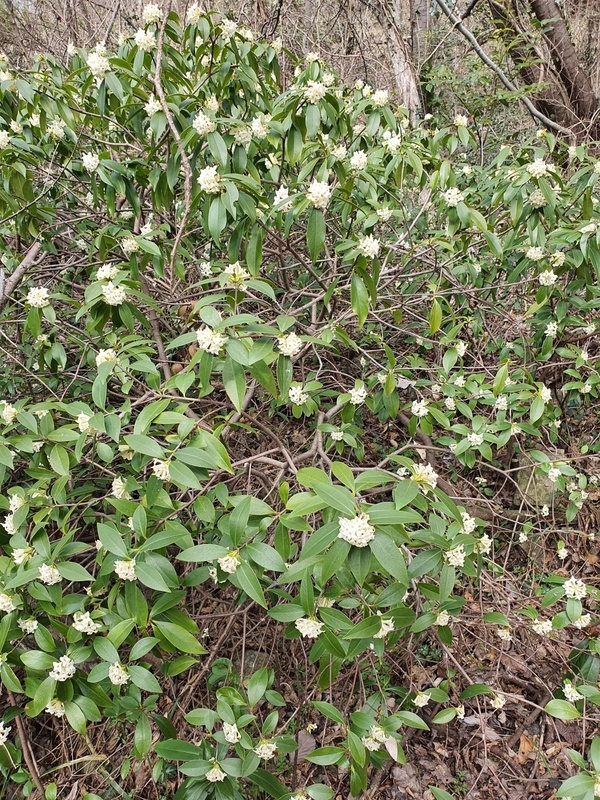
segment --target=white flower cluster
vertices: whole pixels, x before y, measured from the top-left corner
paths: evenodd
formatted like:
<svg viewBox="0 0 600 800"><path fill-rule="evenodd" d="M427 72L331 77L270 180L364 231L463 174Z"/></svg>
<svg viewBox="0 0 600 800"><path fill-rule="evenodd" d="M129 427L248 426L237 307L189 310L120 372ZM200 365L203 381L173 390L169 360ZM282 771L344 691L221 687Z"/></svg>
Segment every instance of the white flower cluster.
<svg viewBox="0 0 600 800"><path fill-rule="evenodd" d="M218 194L221 189L221 177L216 166L208 166L201 170L198 177L198 181L201 190L209 194Z"/></svg>
<svg viewBox="0 0 600 800"><path fill-rule="evenodd" d="M0 148L7 148L10 142L10 137L9 133L5 130L0 130Z"/></svg>
<svg viewBox="0 0 600 800"><path fill-rule="evenodd" d="M129 257L130 255L139 251L139 243L134 237L130 235L121 240L120 244L122 249L125 256ZM111 274L107 277L111 281L115 276L118 270L114 269L116 270L111 270ZM100 269L98 272L98 276L100 279Z"/></svg>
<svg viewBox="0 0 600 800"><path fill-rule="evenodd" d="M539 178L547 174L548 170L548 166L543 159L537 158L532 163L527 165L526 169L529 174L533 177Z"/></svg>
<svg viewBox="0 0 600 800"><path fill-rule="evenodd" d="M111 348L101 349L96 356L95 361L97 367L104 363L108 363L116 361L117 357L115 350Z"/></svg>
<svg viewBox="0 0 600 800"><path fill-rule="evenodd" d="M54 661L52 669L49 673L49 677L59 682L63 682L71 678L75 675L76 669L75 662L66 655L59 658L59 661Z"/></svg>
<svg viewBox="0 0 600 800"><path fill-rule="evenodd" d="M90 173L94 172L98 168L99 164L99 158L97 154L90 152L82 154L82 164L84 168Z"/></svg>
<svg viewBox="0 0 600 800"><path fill-rule="evenodd" d="M134 37L134 41L140 51L148 52L154 49L156 45L156 39L155 35L140 28L137 31Z"/></svg>
<svg viewBox="0 0 600 800"><path fill-rule="evenodd" d="M299 337L294 332L278 337L277 342L279 350L283 355L290 357L296 356L300 351L302 349L303 343Z"/></svg>
<svg viewBox="0 0 600 800"><path fill-rule="evenodd" d="M150 95L147 102L144 106L147 116L150 117L162 110L161 103L153 96L155 95Z"/></svg>
<svg viewBox="0 0 600 800"><path fill-rule="evenodd" d="M567 680L563 686L563 692L565 697L568 701L573 703L583 699L583 696L572 683L573 682Z"/></svg>
<svg viewBox="0 0 600 800"><path fill-rule="evenodd" d="M385 106L388 102L389 98L389 92L386 90L376 90L373 94L371 100L372 104L376 107L381 107Z"/></svg>
<svg viewBox="0 0 600 800"><path fill-rule="evenodd" d="M136 559L131 559L129 560L116 560L114 563L114 570L118 577L123 580L132 581L136 580Z"/></svg>
<svg viewBox="0 0 600 800"><path fill-rule="evenodd" d="M163 16L163 12L160 6L156 4L148 4L143 8L142 17L144 24L152 24L159 23Z"/></svg>
<svg viewBox="0 0 600 800"><path fill-rule="evenodd" d="M4 592L0 591L0 611L8 613L12 612L16 607L13 597Z"/></svg>
<svg viewBox="0 0 600 800"><path fill-rule="evenodd" d="M307 618L302 618L295 621L295 626L304 638L316 639L321 633L325 624L312 617Z"/></svg>
<svg viewBox="0 0 600 800"><path fill-rule="evenodd" d="M65 710L64 703L56 698L52 698L48 703L45 708L46 713L47 713L58 718L65 716Z"/></svg>
<svg viewBox="0 0 600 800"><path fill-rule="evenodd" d="M154 475L160 480L166 481L170 480L170 459L164 460L155 459L152 466L152 470Z"/></svg>
<svg viewBox="0 0 600 800"><path fill-rule="evenodd" d="M420 418L427 416L429 412L428 407L426 400L414 400L411 406L411 410L412 414Z"/></svg>
<svg viewBox="0 0 600 800"><path fill-rule="evenodd" d="M324 97L327 91L326 87L322 82L311 80L309 79L303 93L304 99L310 104L316 104Z"/></svg>
<svg viewBox="0 0 600 800"><path fill-rule="evenodd" d="M432 489L436 488L437 484L438 476L431 465L427 464L413 464L412 469L412 474L410 479L418 483L425 493Z"/></svg>
<svg viewBox="0 0 600 800"><path fill-rule="evenodd" d="M289 400L292 404L300 406L304 404L309 399L309 395L305 392L302 384L295 386L291 386L288 391Z"/></svg>
<svg viewBox="0 0 600 800"><path fill-rule="evenodd" d="M261 758L265 760L269 760L273 758L277 751L277 747L275 743L271 741L265 739L261 739L258 746L254 750L255 754Z"/></svg>
<svg viewBox="0 0 600 800"><path fill-rule="evenodd" d="M87 65L91 73L98 82L102 81L104 79L105 75L110 69L110 64L104 53L93 51L87 56Z"/></svg>
<svg viewBox="0 0 600 800"><path fill-rule="evenodd" d="M353 170L358 171L362 170L366 168L368 164L368 160L367 153L362 150L356 150L350 158L350 165Z"/></svg>
<svg viewBox="0 0 600 800"><path fill-rule="evenodd" d="M364 402L368 395L368 391L364 385L362 386L355 387L349 390L350 397L349 401L351 405L359 405Z"/></svg>
<svg viewBox="0 0 600 800"><path fill-rule="evenodd" d="M3 406L0 415L6 424L10 424L17 418L18 411L15 407L3 400Z"/></svg>
<svg viewBox="0 0 600 800"><path fill-rule="evenodd" d="M217 762L213 760L213 766L204 776L207 781L212 782L221 782L226 778L226 774L221 768Z"/></svg>
<svg viewBox="0 0 600 800"><path fill-rule="evenodd" d="M100 623L95 622L91 617L89 612L76 612L74 615L72 626L75 630L83 633L94 634L102 627Z"/></svg>
<svg viewBox="0 0 600 800"><path fill-rule="evenodd" d="M118 268L114 265L110 264L105 264L99 268L97 272L97 280L113 280L116 276L118 272Z"/></svg>
<svg viewBox="0 0 600 800"><path fill-rule="evenodd" d="M196 331L196 336L199 349L207 352L213 355L217 355L228 340L228 337L221 334L213 330L209 326L205 326Z"/></svg>
<svg viewBox="0 0 600 800"><path fill-rule="evenodd" d="M186 22L189 24L197 24L203 16L203 12L200 6L196 3L188 8L186 16Z"/></svg>
<svg viewBox="0 0 600 800"><path fill-rule="evenodd" d="M292 202L288 200L289 196L289 191L286 185L281 185L277 190L274 196L273 205L281 205L281 211L289 211L292 207Z"/></svg>
<svg viewBox="0 0 600 800"><path fill-rule="evenodd" d="M464 545L460 544L458 546L444 553L447 563L452 566L461 567L464 565L466 554L464 549Z"/></svg>
<svg viewBox="0 0 600 800"><path fill-rule="evenodd" d="M115 662L109 666L108 675L110 682L114 685L125 685L130 680L130 676L125 667L120 662Z"/></svg>
<svg viewBox="0 0 600 800"><path fill-rule="evenodd" d="M234 574L241 562L238 550L234 550L228 552L225 556L218 558L217 562L223 571L229 574Z"/></svg>
<svg viewBox="0 0 600 800"><path fill-rule="evenodd" d="M542 247L532 246L526 252L526 257L533 261L537 261L541 260L544 256L544 250Z"/></svg>
<svg viewBox="0 0 600 800"><path fill-rule="evenodd" d="M332 191L328 183L316 180L314 180L311 184L306 194L307 199L316 209L325 209L329 203Z"/></svg>
<svg viewBox="0 0 600 800"><path fill-rule="evenodd" d="M111 487L111 495L117 499L129 500L131 496L129 492L126 489L126 479L118 476L113 479Z"/></svg>
<svg viewBox="0 0 600 800"><path fill-rule="evenodd" d="M4 746L8 739L8 735L11 729L10 725L6 727L2 721L0 721L0 746Z"/></svg>
<svg viewBox="0 0 600 800"><path fill-rule="evenodd" d="M383 133L382 140L383 146L386 151L393 154L400 148L401 144L401 137L399 134L395 134L388 130Z"/></svg>
<svg viewBox="0 0 600 800"><path fill-rule="evenodd" d="M538 279L540 285L545 286L553 286L556 282L558 276L551 270L545 270L539 274Z"/></svg>
<svg viewBox="0 0 600 800"><path fill-rule="evenodd" d="M338 537L357 547L365 547L375 536L375 528L369 524L369 516L363 512L352 519L342 518L339 519L339 530Z"/></svg>
<svg viewBox="0 0 600 800"><path fill-rule="evenodd" d="M536 633L540 635L549 635L552 630L552 620L546 620L536 619L532 624L532 630Z"/></svg>
<svg viewBox="0 0 600 800"><path fill-rule="evenodd" d="M223 734L226 741L231 744L234 744L240 741L241 737L241 734L236 724L235 723L231 724L224 722L223 725Z"/></svg>
<svg viewBox="0 0 600 800"><path fill-rule="evenodd" d="M464 200L464 196L462 192L456 187L452 187L442 193L442 198L448 207L455 207Z"/></svg>
<svg viewBox="0 0 600 800"><path fill-rule="evenodd" d="M102 294L104 298L104 302L108 305L113 306L118 306L127 301L127 295L125 289L121 286L115 286L110 280L106 285L102 286Z"/></svg>
<svg viewBox="0 0 600 800"><path fill-rule="evenodd" d="M454 118L453 123L456 127L468 127L468 116L460 114L456 114Z"/></svg>
<svg viewBox="0 0 600 800"><path fill-rule="evenodd" d="M572 577L563 583L563 587L566 598L581 600L587 596L587 588L585 584L582 580Z"/></svg>
<svg viewBox="0 0 600 800"><path fill-rule="evenodd" d="M47 585L53 585L62 582L62 577L59 571L54 565L42 564L38 569L38 577L41 582Z"/></svg>
<svg viewBox="0 0 600 800"><path fill-rule="evenodd" d="M26 302L31 306L37 308L42 308L48 306L50 302L49 299L49 290L44 287L31 287L26 298Z"/></svg>
<svg viewBox="0 0 600 800"><path fill-rule="evenodd" d="M192 124L194 129L200 135L206 135L216 130L216 122L200 110L197 113Z"/></svg>
<svg viewBox="0 0 600 800"><path fill-rule="evenodd" d="M372 235L368 235L360 238L357 249L361 255L372 259L378 256L380 249L380 241Z"/></svg>
<svg viewBox="0 0 600 800"><path fill-rule="evenodd" d="M80 412L77 418L77 423L79 430L83 433L87 432L90 428L89 424L90 416L84 412Z"/></svg>

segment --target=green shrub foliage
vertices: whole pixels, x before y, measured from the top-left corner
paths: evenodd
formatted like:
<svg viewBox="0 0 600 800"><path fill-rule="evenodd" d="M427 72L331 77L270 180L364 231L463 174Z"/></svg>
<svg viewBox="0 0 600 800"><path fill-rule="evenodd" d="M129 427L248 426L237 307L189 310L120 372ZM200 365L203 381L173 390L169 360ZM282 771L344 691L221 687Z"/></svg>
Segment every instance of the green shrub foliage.
<svg viewBox="0 0 600 800"><path fill-rule="evenodd" d="M559 449L564 410L585 408L598 393L598 373L585 345L595 332L600 256L596 189L600 168L582 147L568 148L549 135L481 157L465 116L438 130L431 119L413 126L382 90L343 86L316 55L282 76L280 46L192 6L185 24L174 14L145 13L147 24L115 50L71 48L66 63L40 57L27 73L2 62L0 76L0 232L2 236L0 421L0 679L17 701L4 717L1 768L25 774L12 721L17 713L62 715L79 734L103 718L118 720L131 737L131 757L151 757L157 781L173 760L184 777L176 798L238 798L247 780L274 798L290 796L275 760L297 746L278 711L284 705L273 670L262 666L246 683L220 682L213 707L189 711L186 721L206 731L200 745L184 741L157 708L165 682L201 666L208 653L188 602L197 587L263 608L282 638L305 640L316 687L327 688L352 662L378 661L401 640L429 629L448 647L465 602L461 589L495 564L485 493L472 482L468 509L452 481L499 469L506 451L526 456L556 489L552 500L522 499L517 533L536 536L554 502L572 523L587 497L588 478ZM352 795L366 788L369 767L402 756L402 726L426 728L419 709L431 700L442 707L433 723L449 723L477 693L502 707L502 686L458 687L446 681L418 692L396 687L397 706L389 706L382 686L349 716L328 702L316 701L313 710L339 726L339 738L307 755L314 764L349 768ZM510 635L511 626L531 624L540 636L586 621L586 602L596 594L580 577L550 574L540 581L537 600L512 619L494 613L486 621ZM248 488L246 467L252 460L269 466L274 484L260 493ZM558 688L550 712L564 719L580 715L581 703ZM332 789L317 783L302 790L315 800L328 800Z"/></svg>

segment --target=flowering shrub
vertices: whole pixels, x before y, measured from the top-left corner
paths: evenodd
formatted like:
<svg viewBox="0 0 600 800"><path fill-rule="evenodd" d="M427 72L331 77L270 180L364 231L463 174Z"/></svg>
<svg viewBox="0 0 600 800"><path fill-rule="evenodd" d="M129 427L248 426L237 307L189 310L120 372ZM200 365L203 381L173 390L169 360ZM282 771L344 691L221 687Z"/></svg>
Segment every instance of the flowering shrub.
<svg viewBox="0 0 600 800"><path fill-rule="evenodd" d="M570 151L550 135L519 148L504 147L478 166L468 118L458 113L451 127L410 126L405 110L389 105L387 93L340 86L318 57L306 59L285 91L280 83L279 45L191 6L186 23L149 4L140 29L116 48L72 49L66 65L46 58L0 82L0 203L3 351L15 368L1 375L0 681L15 699L0 726L0 766L32 792L12 721L18 715L62 717L82 737L90 725L111 718L130 738L130 758L152 760L156 781L179 761L180 797L239 797L246 780L277 799L291 794L276 758L297 748L272 668L260 667L245 683L229 677L214 693L214 706L189 710L184 719L205 731L200 743L181 738L159 703L166 685L209 659L191 599L206 593L257 609L290 643L305 644L313 685L326 690L354 663L381 665L399 640L427 633L449 648L466 601L463 588L476 586L482 570L492 570L499 533L484 478L519 456L533 477L553 484L543 499L509 479L520 500L510 517L523 541L546 530L545 517L575 521L596 479L560 448L565 408L590 408L600 384L592 343L600 258L596 188L600 171L582 146ZM404 760L402 727L428 728L418 709L437 703L434 725L465 717L463 703L486 693L494 710L507 702L501 686L441 684L400 688L396 710L383 688L347 714L328 701L306 700L307 710L336 724L337 736L305 755L309 763L349 770L350 792L357 796L387 757ZM573 563L539 579L534 604L511 616L486 615L506 643L518 624L541 636L590 624L598 592ZM584 698L598 700L583 681L557 686L548 713L574 719ZM334 790L318 782L293 796L328 800ZM387 444L381 431L397 424L404 439ZM277 471L254 486L251 465ZM458 490L477 471L481 486Z"/></svg>

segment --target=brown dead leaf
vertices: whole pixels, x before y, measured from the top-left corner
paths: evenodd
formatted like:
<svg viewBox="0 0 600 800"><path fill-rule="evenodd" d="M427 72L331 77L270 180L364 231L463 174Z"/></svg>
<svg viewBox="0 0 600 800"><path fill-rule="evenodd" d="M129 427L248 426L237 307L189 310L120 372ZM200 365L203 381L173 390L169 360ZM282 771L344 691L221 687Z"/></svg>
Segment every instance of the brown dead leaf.
<svg viewBox="0 0 600 800"><path fill-rule="evenodd" d="M519 764L523 765L530 759L530 755L534 749L534 744L532 739L527 733L523 733L520 738L519 750L516 756L516 759Z"/></svg>

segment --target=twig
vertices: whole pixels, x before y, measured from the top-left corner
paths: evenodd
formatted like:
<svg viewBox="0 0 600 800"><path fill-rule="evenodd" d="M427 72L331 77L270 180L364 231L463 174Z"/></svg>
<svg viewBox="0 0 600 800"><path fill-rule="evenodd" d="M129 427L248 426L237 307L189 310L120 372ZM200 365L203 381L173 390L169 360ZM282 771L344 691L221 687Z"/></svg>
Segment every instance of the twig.
<svg viewBox="0 0 600 800"><path fill-rule="evenodd" d="M12 274L4 281L4 270L1 271L0 282L0 311L9 299L12 293L19 283L27 271L33 264L40 251L42 246L41 242L37 239L31 246L20 263ZM46 255L43 252L40 261Z"/></svg>
<svg viewBox="0 0 600 800"><path fill-rule="evenodd" d="M518 88L511 82L500 66L495 63L485 52L473 34L463 25L461 21L451 10L444 0L434 0L453 25L471 44L474 50L479 57L498 77L504 86L511 92L518 92ZM572 131L560 125L539 111L529 99L523 96L519 98L526 107L532 116L542 122L545 126L561 133L570 138L573 136Z"/></svg>
<svg viewBox="0 0 600 800"><path fill-rule="evenodd" d="M45 797L45 792L44 787L41 781L38 769L22 719L20 714L15 717L15 721L22 747L23 755L32 779L40 795L40 800ZM8 698L12 706L18 707L13 692L7 689Z"/></svg>

